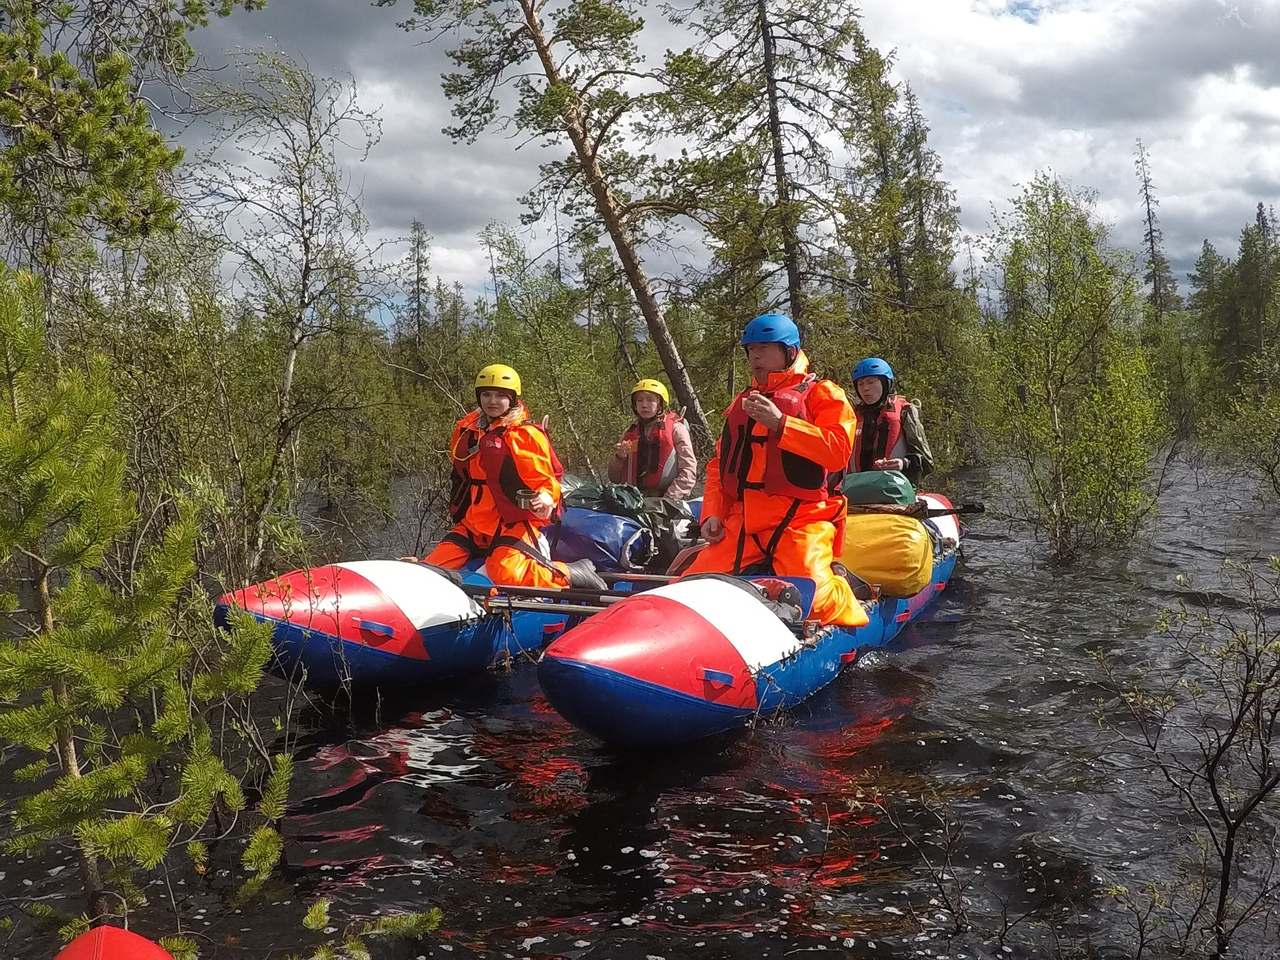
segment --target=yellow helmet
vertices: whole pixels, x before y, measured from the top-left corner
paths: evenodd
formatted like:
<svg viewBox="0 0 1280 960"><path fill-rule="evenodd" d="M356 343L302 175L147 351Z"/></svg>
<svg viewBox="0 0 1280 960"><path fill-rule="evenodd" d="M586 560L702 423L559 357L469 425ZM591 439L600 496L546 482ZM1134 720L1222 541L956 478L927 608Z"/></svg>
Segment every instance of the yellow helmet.
<svg viewBox="0 0 1280 960"><path fill-rule="evenodd" d="M651 392L659 396L664 404L669 405L670 401L668 390L661 382L655 379L648 378L639 380L634 386L631 391L632 398L637 392L646 391Z"/></svg>
<svg viewBox="0 0 1280 960"><path fill-rule="evenodd" d="M513 390L517 397L521 396L521 383L519 375L512 367L502 364L490 364L481 369L477 375L475 382L475 389L479 390L484 388Z"/></svg>

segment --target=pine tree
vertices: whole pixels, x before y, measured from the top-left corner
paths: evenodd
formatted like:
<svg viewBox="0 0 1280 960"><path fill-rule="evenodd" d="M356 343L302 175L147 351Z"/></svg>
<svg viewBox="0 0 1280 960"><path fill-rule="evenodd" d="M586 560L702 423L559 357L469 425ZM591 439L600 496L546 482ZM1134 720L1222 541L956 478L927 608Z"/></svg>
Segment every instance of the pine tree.
<svg viewBox="0 0 1280 960"><path fill-rule="evenodd" d="M1164 250L1163 237L1156 210L1159 203L1146 149L1140 138L1136 143L1135 170L1139 179L1144 225L1143 242L1144 280L1148 287L1144 311L1143 342L1149 354L1154 382L1162 392L1164 402L1178 438L1185 439L1193 433L1195 416L1202 410L1199 402L1201 365L1187 335L1190 321L1182 309L1183 305Z"/></svg>
<svg viewBox="0 0 1280 960"><path fill-rule="evenodd" d="M1163 325L1167 315L1181 306L1176 283L1163 248L1163 237L1156 211L1159 202L1150 168L1149 155L1140 138L1136 143L1135 169L1139 178L1144 220L1143 246L1144 250L1144 280L1149 285L1148 301L1151 306L1155 323L1158 327Z"/></svg>
<svg viewBox="0 0 1280 960"><path fill-rule="evenodd" d="M662 76L667 89L655 101L657 126L669 140L689 145L689 155L672 167L699 199L699 221L706 225L719 249L718 272L733 268L739 275L720 282L761 305L780 305L804 328L809 321L808 301L820 291L818 277L832 231L840 162L829 144L837 142L842 121L859 110L846 76L854 70L861 30L854 6L842 0L703 0L671 16L694 31L698 42L690 49L668 54Z"/></svg>
<svg viewBox="0 0 1280 960"><path fill-rule="evenodd" d="M0 273L0 499L0 577L18 590L0 595L0 607L16 628L0 646L0 742L25 750L31 761L16 773L33 791L15 802L9 852L21 852L55 839L72 840L78 853L89 918L98 921L110 912L101 861L154 869L176 843L189 842L192 857L200 857L199 836L216 805L232 812L245 808L244 790L218 754L224 732L209 722L257 687L270 654L269 630L243 622L224 636L212 630L207 601L189 592L196 525L186 507L145 556L129 565L126 579L113 570L112 547L136 521L133 495L124 488L125 463L104 363L97 359L86 369L55 370L44 337L38 282L31 275ZM288 781L288 757L280 757L263 799L280 817ZM250 868L262 875L275 865L259 843ZM127 589L112 589L111 580L127 579ZM18 607L17 596L31 597L29 608ZM126 894L133 889L127 874L120 876Z"/></svg>
<svg viewBox="0 0 1280 960"><path fill-rule="evenodd" d="M31 270L42 278L46 301L54 294L58 275L72 258L91 256L93 242L125 247L156 231L175 227L177 206L168 184L182 155L154 126L142 88L149 82L173 82L189 69L195 55L187 37L190 30L239 6L249 9L262 7L266 0L0 0L0 215L6 263Z"/></svg>
<svg viewBox="0 0 1280 960"><path fill-rule="evenodd" d="M683 405L695 439L705 446L712 441L702 406L642 256L642 245L652 231L661 231L663 223L689 207L683 198L674 197L654 156L634 149L630 138L643 137L638 108L650 95L636 91L630 80L645 73L636 39L644 24L631 3L602 0L572 0L555 8L527 0L512 4L502 0L413 0L414 15L401 26L459 38L448 54L459 69L445 76L443 86L458 122L444 132L457 140L472 141L498 121L556 147L569 146L567 157L540 165L541 182L525 197L531 222L553 209L574 219L581 230L606 234L677 397ZM499 119L504 106L498 93L507 86L515 89L514 109ZM379 6L394 6L397 0L376 0Z"/></svg>
<svg viewBox="0 0 1280 960"><path fill-rule="evenodd" d="M1235 266L1220 255L1210 241L1204 240L1200 254L1189 277L1192 292L1189 298L1189 306L1200 346L1213 363L1217 378L1228 376L1227 370L1232 362L1224 356L1223 346L1227 339L1227 332L1234 324L1232 317L1235 311Z"/></svg>

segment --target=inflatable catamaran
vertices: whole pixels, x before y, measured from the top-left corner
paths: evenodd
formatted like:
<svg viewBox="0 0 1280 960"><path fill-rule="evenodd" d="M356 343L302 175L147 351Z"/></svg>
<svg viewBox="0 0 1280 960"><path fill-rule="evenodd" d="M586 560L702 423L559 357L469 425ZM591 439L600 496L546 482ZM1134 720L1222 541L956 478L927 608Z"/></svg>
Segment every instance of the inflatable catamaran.
<svg viewBox="0 0 1280 960"><path fill-rule="evenodd" d="M950 503L940 496L926 495L926 519L911 522L926 525L931 554L922 586L909 596L894 597L883 594L864 602L870 622L861 628L819 627L803 617L814 593L812 581L800 578L703 576L684 579L629 597L573 627L549 645L538 662L539 683L552 706L574 725L612 745L629 748L655 748L681 744L738 728L797 705L831 681L863 649L885 645L922 613L946 586L956 562L961 532ZM796 588L790 596L799 610L777 600L779 582ZM845 551L845 562L856 561L857 545Z"/></svg>
<svg viewBox="0 0 1280 960"><path fill-rule="evenodd" d="M346 686L390 690L416 687L423 683L480 671L523 654L532 655L567 627L573 610L566 604L533 603L511 598L487 598L494 584L481 573L461 574L406 560L368 560L331 564L292 572L225 595L217 601L216 614L224 625L232 608L240 608L274 627L273 642L277 670L322 691Z"/></svg>
<svg viewBox="0 0 1280 960"><path fill-rule="evenodd" d="M961 536L955 513L980 512L980 505L955 508L941 496L911 498L897 507L850 507L842 562L876 589L864 602L870 622L859 628L823 627L807 619L814 583L804 578L711 575L683 578L621 569L601 571L609 589L552 591L494 585L482 572L447 571L409 560L369 560L338 563L292 572L222 596L216 610L223 623L235 607L272 626L277 669L316 688L414 689L424 683L482 670L522 656L532 659L549 643L537 671L547 699L566 719L600 739L623 747L655 747L694 740L741 726L797 704L831 681L863 648L886 645L943 591L954 567ZM629 567L625 552L635 546L629 534L617 566Z"/></svg>

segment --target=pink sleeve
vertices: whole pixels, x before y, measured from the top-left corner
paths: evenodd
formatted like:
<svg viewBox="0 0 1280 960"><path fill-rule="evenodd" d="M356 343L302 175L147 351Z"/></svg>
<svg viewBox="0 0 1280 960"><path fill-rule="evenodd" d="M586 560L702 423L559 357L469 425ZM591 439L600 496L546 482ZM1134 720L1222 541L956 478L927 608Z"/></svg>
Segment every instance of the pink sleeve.
<svg viewBox="0 0 1280 960"><path fill-rule="evenodd" d="M698 467L689 429L686 423L680 421L675 423L672 432L676 461L676 476L664 494L665 498L673 500L683 500L687 498L696 484Z"/></svg>

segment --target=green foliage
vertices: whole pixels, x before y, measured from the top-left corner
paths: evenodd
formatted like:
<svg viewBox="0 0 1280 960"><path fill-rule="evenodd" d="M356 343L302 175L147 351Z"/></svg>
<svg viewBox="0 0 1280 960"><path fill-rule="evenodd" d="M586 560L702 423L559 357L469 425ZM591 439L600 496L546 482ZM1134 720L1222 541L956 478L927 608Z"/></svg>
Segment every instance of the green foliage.
<svg viewBox="0 0 1280 960"><path fill-rule="evenodd" d="M443 918L438 908L421 912L396 914L379 918L375 921L352 924L342 933L340 945L326 944L319 946L311 956L311 960L368 960L372 956L366 938L377 937L404 940L420 940L436 930ZM305 929L320 932L330 925L330 901L322 898L309 908L302 922Z"/></svg>
<svg viewBox="0 0 1280 960"><path fill-rule="evenodd" d="M162 937L158 941L162 947L170 953L175 960L197 960L199 953L199 947L197 943L189 938L179 937Z"/></svg>
<svg viewBox="0 0 1280 960"><path fill-rule="evenodd" d="M314 931L320 931L329 924L329 911L330 901L322 898L309 908L302 921L304 928Z"/></svg>
<svg viewBox="0 0 1280 960"><path fill-rule="evenodd" d="M115 404L102 358L90 359L86 369L54 369L42 338L42 309L30 275L0 275L0 335L5 403L0 403L0 571L8 582L25 582L33 609L17 619L17 637L0 643L0 740L37 754L25 769L33 777L46 768L58 771L52 784L15 801L9 851L27 851L45 842L73 836L79 850L91 917L105 915L108 883L129 903L141 896L128 869L101 877L98 861L147 870L158 866L177 842L194 842L217 806L232 812L245 806L240 782L226 766L227 730L210 728L210 716L222 723L260 679L271 649L262 629L240 621L225 636L212 626L208 601L189 594L196 532L192 512L180 501L173 504L173 519L120 569L114 546L134 524L134 497L124 483L125 456L115 429ZM274 862L266 840L257 840L251 867L261 874ZM278 809L287 776L273 781L273 809ZM254 775L252 762L240 774Z"/></svg>
<svg viewBox="0 0 1280 960"><path fill-rule="evenodd" d="M18 262L44 267L58 261L66 244L82 245L90 235L103 231L108 242L116 243L173 225L177 206L163 184L181 159L181 150L171 149L152 127L146 105L139 99L128 55L122 52L96 55L90 74L70 60L64 51L45 47L45 19L34 10L47 4L6 3L17 15L0 35L0 88L7 93L0 101L0 218Z"/></svg>
<svg viewBox="0 0 1280 960"><path fill-rule="evenodd" d="M1280 496L1280 344L1275 344L1248 365L1247 386L1230 399L1225 415L1209 436L1209 441L1225 462L1240 464L1270 488L1276 496Z"/></svg>
<svg viewBox="0 0 1280 960"><path fill-rule="evenodd" d="M182 156L154 127L142 90L145 82L175 81L190 68L195 55L187 33L238 6L248 10L263 7L265 0L10 0L0 0L0 92L0 221L8 250L6 262L36 271L53 294L58 273L83 255L92 258L95 241L124 247L175 225L178 205L167 187Z"/></svg>
<svg viewBox="0 0 1280 960"><path fill-rule="evenodd" d="M1132 536L1155 502L1149 487L1150 461L1161 438L1149 373L1137 339L1138 308L1132 271L1126 259L1108 246L1104 228L1092 217L1090 197L1073 192L1060 181L1041 175L1014 202L1014 212L1000 222L991 240L999 274L994 281L1001 294L1000 312L987 320L994 388L1002 402L1000 422L990 426L1000 434L1008 458L1015 466L1011 491L1017 515L1044 533L1058 559L1070 559L1080 551Z"/></svg>
<svg viewBox="0 0 1280 960"><path fill-rule="evenodd" d="M277 823L284 817L292 774L292 758L285 754L275 755L273 768L262 797L259 808L264 818L270 822Z"/></svg>
<svg viewBox="0 0 1280 960"><path fill-rule="evenodd" d="M64 942L68 942L81 935L91 929L89 919L82 915L73 919L59 927L58 932L59 936ZM28 907L28 913L35 919L39 921L48 921L56 919L58 915L53 909L42 904L33 904Z"/></svg>
<svg viewBox="0 0 1280 960"><path fill-rule="evenodd" d="M242 856L242 862L246 868L258 875L268 875L278 861L283 849L281 836L274 828L263 826L254 831Z"/></svg>
<svg viewBox="0 0 1280 960"><path fill-rule="evenodd" d="M385 917L364 925L360 935L379 936L402 939L415 939L423 937L437 929L442 919L442 914L437 908L422 912L397 914Z"/></svg>

